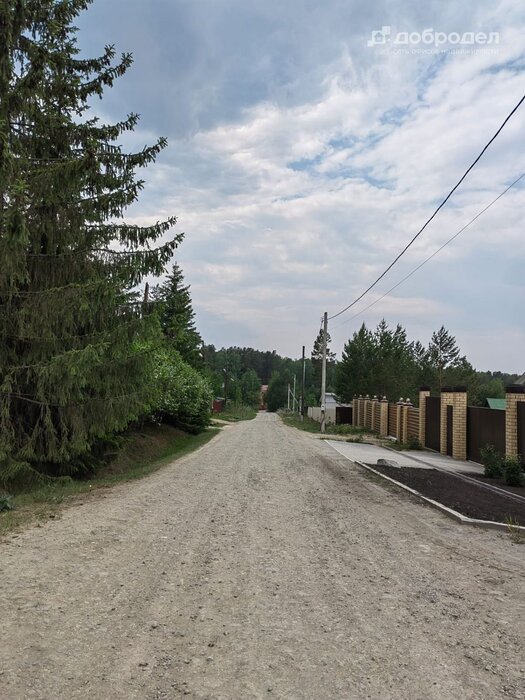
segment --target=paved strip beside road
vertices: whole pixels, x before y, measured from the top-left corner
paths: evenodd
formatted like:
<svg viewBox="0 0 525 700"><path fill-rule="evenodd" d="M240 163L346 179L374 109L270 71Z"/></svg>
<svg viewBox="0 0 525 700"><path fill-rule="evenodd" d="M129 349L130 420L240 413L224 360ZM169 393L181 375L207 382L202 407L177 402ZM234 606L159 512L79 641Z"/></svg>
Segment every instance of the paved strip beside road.
<svg viewBox="0 0 525 700"><path fill-rule="evenodd" d="M506 534L463 529L439 514L377 483L322 441L285 426L273 414L260 414L255 420L229 427L201 450L143 480L116 487L99 499L66 510L61 518L0 543L2 644L0 651L0 698L152 699L185 697L203 699L289 698L294 699L470 699L525 698L523 643L525 628L525 546L513 544Z"/></svg>

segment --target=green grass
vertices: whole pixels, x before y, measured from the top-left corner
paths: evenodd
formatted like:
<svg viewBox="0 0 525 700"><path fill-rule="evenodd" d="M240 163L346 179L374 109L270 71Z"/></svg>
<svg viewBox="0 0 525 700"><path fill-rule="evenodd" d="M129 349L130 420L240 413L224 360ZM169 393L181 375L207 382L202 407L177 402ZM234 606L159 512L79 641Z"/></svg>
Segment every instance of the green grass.
<svg viewBox="0 0 525 700"><path fill-rule="evenodd" d="M170 426L146 426L142 431L126 436L124 446L113 461L99 471L95 477L89 480L79 481L61 479L48 485L23 492L9 498L11 509L0 513L0 536L29 523L55 517L64 506L71 505L81 497L92 498L98 490L110 487L118 483L142 478L156 471L167 464L201 447L221 431L216 428L208 428L205 432L195 435L190 435Z"/></svg>
<svg viewBox="0 0 525 700"><path fill-rule="evenodd" d="M223 412L214 415L215 418L230 422L235 422L254 419L257 414L257 410L250 406L229 404Z"/></svg>
<svg viewBox="0 0 525 700"><path fill-rule="evenodd" d="M392 441L389 440L385 442L385 445L390 448L398 451L411 450L421 450L423 449L418 439L414 437L410 437L407 443L399 442L398 440Z"/></svg>
<svg viewBox="0 0 525 700"><path fill-rule="evenodd" d="M306 416L302 422L298 414L288 414L280 411L279 415L285 424L298 429L314 433L320 433L320 423ZM325 435L337 435L360 436L371 432L368 429L360 427L344 424L340 425L328 424L325 431Z"/></svg>

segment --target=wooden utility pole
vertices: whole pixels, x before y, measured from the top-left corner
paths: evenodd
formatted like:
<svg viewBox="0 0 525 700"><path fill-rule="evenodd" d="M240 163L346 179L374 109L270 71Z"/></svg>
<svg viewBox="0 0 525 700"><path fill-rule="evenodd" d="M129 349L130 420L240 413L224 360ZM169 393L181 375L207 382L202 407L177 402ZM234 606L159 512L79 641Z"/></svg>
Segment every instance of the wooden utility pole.
<svg viewBox="0 0 525 700"><path fill-rule="evenodd" d="M323 318L323 331L322 354L322 368L321 391L321 425L320 429L323 434L325 432L326 412L326 372L327 350L327 329L328 317L326 311Z"/></svg>
<svg viewBox="0 0 525 700"><path fill-rule="evenodd" d="M302 380L301 387L300 410L300 420L303 421L304 419L304 412L305 390L305 346L302 346Z"/></svg>
<svg viewBox="0 0 525 700"><path fill-rule="evenodd" d="M293 384L293 395L292 400L293 398L292 405L292 409L293 413L295 413L297 400L296 402L296 376L294 373Z"/></svg>

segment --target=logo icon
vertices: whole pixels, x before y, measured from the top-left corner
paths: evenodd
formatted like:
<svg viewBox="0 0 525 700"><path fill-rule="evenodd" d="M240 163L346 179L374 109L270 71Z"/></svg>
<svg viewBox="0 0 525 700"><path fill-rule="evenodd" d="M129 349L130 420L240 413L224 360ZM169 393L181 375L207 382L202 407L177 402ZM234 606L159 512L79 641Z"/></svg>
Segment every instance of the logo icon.
<svg viewBox="0 0 525 700"><path fill-rule="evenodd" d="M386 45L390 40L391 30L391 26L383 26L380 30L376 30L372 31L371 35L371 39L368 40L367 45L369 47L380 45Z"/></svg>

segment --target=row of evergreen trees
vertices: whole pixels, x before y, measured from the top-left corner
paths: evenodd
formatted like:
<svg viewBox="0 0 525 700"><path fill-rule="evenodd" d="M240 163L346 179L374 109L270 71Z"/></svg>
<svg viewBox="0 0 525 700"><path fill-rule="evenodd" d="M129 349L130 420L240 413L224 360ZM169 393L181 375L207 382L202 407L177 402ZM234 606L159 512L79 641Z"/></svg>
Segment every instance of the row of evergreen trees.
<svg viewBox="0 0 525 700"><path fill-rule="evenodd" d="M172 235L175 217L144 227L125 223L122 217L144 186L136 171L152 163L167 143L164 138L136 153L124 152L118 140L137 126L138 116L132 113L116 124L107 124L89 115L89 103L127 71L133 60L128 53L116 58L114 49L107 46L101 56L87 60L79 55L73 23L76 16L89 5L91 0L0 0L0 275L0 474L5 482L21 473L64 473L98 441L119 431L163 401L159 368L168 361L179 365L184 359L197 368L200 339L191 323L179 332L181 295L171 293L182 284L177 268L167 282L154 290L150 303L135 292L144 279L161 275L184 234Z"/></svg>
<svg viewBox="0 0 525 700"><path fill-rule="evenodd" d="M341 361L333 366L334 388L340 398L349 402L355 395L385 396L391 400L408 397L415 401L420 385L429 386L435 395L443 386L462 385L467 387L471 405L483 405L484 400L489 397L498 398L504 395L504 380L513 381L515 374L495 379L490 373L478 373L460 350L453 335L444 327L433 333L428 346L424 346L418 341L409 341L406 330L399 324L392 330L383 318L375 330L368 329L365 324L348 340L344 347Z"/></svg>

